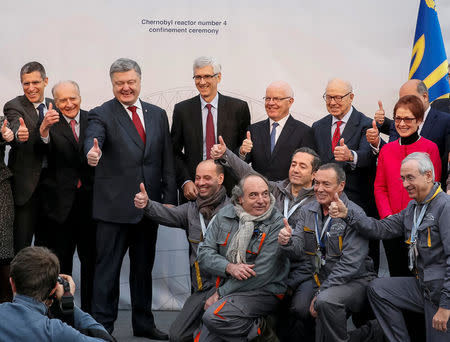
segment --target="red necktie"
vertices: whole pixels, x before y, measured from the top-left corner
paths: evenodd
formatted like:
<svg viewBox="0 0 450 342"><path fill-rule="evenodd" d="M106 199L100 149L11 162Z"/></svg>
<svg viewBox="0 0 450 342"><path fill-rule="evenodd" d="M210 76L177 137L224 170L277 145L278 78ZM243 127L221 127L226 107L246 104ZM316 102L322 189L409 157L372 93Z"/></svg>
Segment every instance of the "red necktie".
<svg viewBox="0 0 450 342"><path fill-rule="evenodd" d="M339 143L339 141L341 137L340 128L341 123L342 125L342 121L337 121L336 124L337 127L336 128L333 135L332 140L332 150L333 152L335 148Z"/></svg>
<svg viewBox="0 0 450 342"><path fill-rule="evenodd" d="M128 108L132 113L132 120L137 130L137 131L141 138L144 144L146 143L146 134L143 127L140 119L138 115L136 109L138 108L135 106L129 106Z"/></svg>
<svg viewBox="0 0 450 342"><path fill-rule="evenodd" d="M70 122L70 125L75 139L78 143L79 139L75 129L76 124L76 120L72 119ZM77 188L80 188L81 186L81 180L79 179L77 183Z"/></svg>
<svg viewBox="0 0 450 342"><path fill-rule="evenodd" d="M205 104L208 109L208 111L206 123L206 159L211 159L210 153L212 148L215 143L215 138L214 125L213 118L211 110L212 105L210 104Z"/></svg>

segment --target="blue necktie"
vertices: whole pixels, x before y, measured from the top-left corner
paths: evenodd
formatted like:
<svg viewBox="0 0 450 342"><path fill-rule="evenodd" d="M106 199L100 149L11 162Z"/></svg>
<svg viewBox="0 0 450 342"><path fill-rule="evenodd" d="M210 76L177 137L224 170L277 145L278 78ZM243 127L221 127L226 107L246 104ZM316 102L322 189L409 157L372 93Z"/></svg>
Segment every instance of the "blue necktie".
<svg viewBox="0 0 450 342"><path fill-rule="evenodd" d="M272 129L270 137L271 143L271 153L273 152L276 142L276 128L280 125L276 122L275 121L272 125Z"/></svg>
<svg viewBox="0 0 450 342"><path fill-rule="evenodd" d="M45 106L42 102L41 104L39 104L37 108L39 112L39 118L38 123L39 121L39 126L41 124L44 118L44 110Z"/></svg>

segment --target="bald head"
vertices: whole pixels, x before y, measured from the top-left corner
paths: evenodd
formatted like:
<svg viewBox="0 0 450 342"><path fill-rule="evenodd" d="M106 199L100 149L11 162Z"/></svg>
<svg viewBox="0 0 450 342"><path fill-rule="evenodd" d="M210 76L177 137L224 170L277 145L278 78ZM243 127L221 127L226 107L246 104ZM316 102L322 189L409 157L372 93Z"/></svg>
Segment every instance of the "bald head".
<svg viewBox="0 0 450 342"><path fill-rule="evenodd" d="M280 91L283 92L284 96L286 96L293 97L294 95L293 91L291 87L287 82L283 81L275 81L268 85L267 90L271 89L275 89Z"/></svg>
<svg viewBox="0 0 450 342"><path fill-rule="evenodd" d="M423 81L416 79L411 79L406 82L400 87L399 94L399 98L401 98L408 95L412 95L416 96L420 98L424 106L424 110L427 110L429 106L429 101L428 90L426 86Z"/></svg>
<svg viewBox="0 0 450 342"><path fill-rule="evenodd" d="M199 197L204 199L210 197L219 191L221 187L224 180L224 171L223 166L215 162L211 159L200 162L197 166L195 178L195 184L197 188Z"/></svg>
<svg viewBox="0 0 450 342"><path fill-rule="evenodd" d="M326 91L330 88L330 89L333 88L333 89L337 88L346 92L353 92L353 90L352 86L350 82L342 79L336 78L332 79L330 79L327 84Z"/></svg>
<svg viewBox="0 0 450 342"><path fill-rule="evenodd" d="M273 120L277 122L281 120L289 114L290 107L294 101L294 95L293 91L291 87L287 82L281 81L277 81L272 83L266 88L265 103L265 107L268 117Z"/></svg>
<svg viewBox="0 0 450 342"><path fill-rule="evenodd" d="M80 92L78 84L74 81L62 81L57 83L52 89L52 93L57 107L65 117L73 119L77 116L80 110L80 106L81 102Z"/></svg>

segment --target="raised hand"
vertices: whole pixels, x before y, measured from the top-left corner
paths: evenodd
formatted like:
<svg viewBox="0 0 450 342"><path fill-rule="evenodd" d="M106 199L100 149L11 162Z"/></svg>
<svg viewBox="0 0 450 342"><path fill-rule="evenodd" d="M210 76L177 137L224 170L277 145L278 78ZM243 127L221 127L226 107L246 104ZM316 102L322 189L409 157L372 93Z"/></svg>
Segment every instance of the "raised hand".
<svg viewBox="0 0 450 342"><path fill-rule="evenodd" d="M244 139L239 151L240 154L244 156L252 150L253 146L252 140L251 139L251 135L250 131L247 131L246 135L246 139Z"/></svg>
<svg viewBox="0 0 450 342"><path fill-rule="evenodd" d="M374 119L372 122L372 128L367 129L366 134L366 138L369 143L370 144L375 147L378 147L380 140L378 127L377 129L376 121Z"/></svg>
<svg viewBox="0 0 450 342"><path fill-rule="evenodd" d="M59 122L59 116L58 112L54 109L53 110L53 105L54 104L50 103L47 111L42 122L39 131L40 129L40 135L45 138L48 137L49 130L51 126L58 122Z"/></svg>
<svg viewBox="0 0 450 342"><path fill-rule="evenodd" d="M377 123L381 125L382 124L384 123L385 117L385 112L383 108L383 105L381 100L379 100L378 103L379 108L375 113L374 118Z"/></svg>
<svg viewBox="0 0 450 342"><path fill-rule="evenodd" d="M348 210L347 208L337 193L335 193L333 203L332 201L329 207L329 215L333 218L346 218L348 214Z"/></svg>
<svg viewBox="0 0 450 342"><path fill-rule="evenodd" d="M8 122L6 118L5 119L1 128L1 133L2 137L6 142L10 142L14 139L14 135L11 129L7 126Z"/></svg>
<svg viewBox="0 0 450 342"><path fill-rule="evenodd" d="M219 140L219 144L215 144L211 149L211 157L215 160L222 158L223 154L225 153L227 148L222 136L219 136L218 139Z"/></svg>
<svg viewBox="0 0 450 342"><path fill-rule="evenodd" d="M145 187L143 183L140 183L140 192L135 195L134 202L135 207L139 209L142 209L146 207L148 203L149 198L148 197Z"/></svg>
<svg viewBox="0 0 450 342"><path fill-rule="evenodd" d="M284 245L288 244L289 240L291 239L292 233L292 229L289 224L286 218L283 219L284 224L284 228L281 229L278 236L278 241L280 245Z"/></svg>
<svg viewBox="0 0 450 342"><path fill-rule="evenodd" d="M253 269L255 265L253 264L245 264L241 263L237 264L232 263L228 263L226 267L226 272L232 276L234 278L238 280L245 280L253 276L256 276L256 272Z"/></svg>
<svg viewBox="0 0 450 342"><path fill-rule="evenodd" d="M94 167L97 166L101 156L101 149L99 148L98 141L95 137L94 139L94 144L92 148L89 151L87 155L87 160L89 165Z"/></svg>
<svg viewBox="0 0 450 342"><path fill-rule="evenodd" d="M26 142L28 140L29 136L29 132L22 117L19 117L19 121L20 125L17 131L17 137L18 141L22 142Z"/></svg>
<svg viewBox="0 0 450 342"><path fill-rule="evenodd" d="M196 186L193 181L189 181L183 185L183 193L185 198L192 201L196 199L198 194L198 190Z"/></svg>
<svg viewBox="0 0 450 342"><path fill-rule="evenodd" d="M339 145L335 147L334 154L335 160L338 161L352 161L353 159L353 155L349 148L345 145L344 138L340 138Z"/></svg>

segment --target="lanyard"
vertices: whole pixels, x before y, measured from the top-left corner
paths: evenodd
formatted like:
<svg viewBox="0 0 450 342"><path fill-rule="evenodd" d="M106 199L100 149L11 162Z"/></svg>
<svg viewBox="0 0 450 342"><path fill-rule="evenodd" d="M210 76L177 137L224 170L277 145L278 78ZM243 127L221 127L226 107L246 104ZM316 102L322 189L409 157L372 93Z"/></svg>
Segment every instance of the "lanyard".
<svg viewBox="0 0 450 342"><path fill-rule="evenodd" d="M205 235L207 230L207 226L206 226L204 218L202 214L202 213L199 212L199 216L202 232L203 238ZM209 226L214 220L216 216L214 215L211 219L208 225L209 228Z"/></svg>
<svg viewBox="0 0 450 342"><path fill-rule="evenodd" d="M322 243L325 232L329 232L328 231L331 225L331 216L329 216L325 223L321 232L321 234L319 234L318 215L316 212L315 219L315 229L317 242L320 247L325 247L324 243L323 242Z"/></svg>
<svg viewBox="0 0 450 342"><path fill-rule="evenodd" d="M289 198L286 196L284 199L284 215L287 219L295 212L298 207L306 201L307 197L306 197L298 203L293 206L292 207L289 211L288 209L289 205Z"/></svg>

